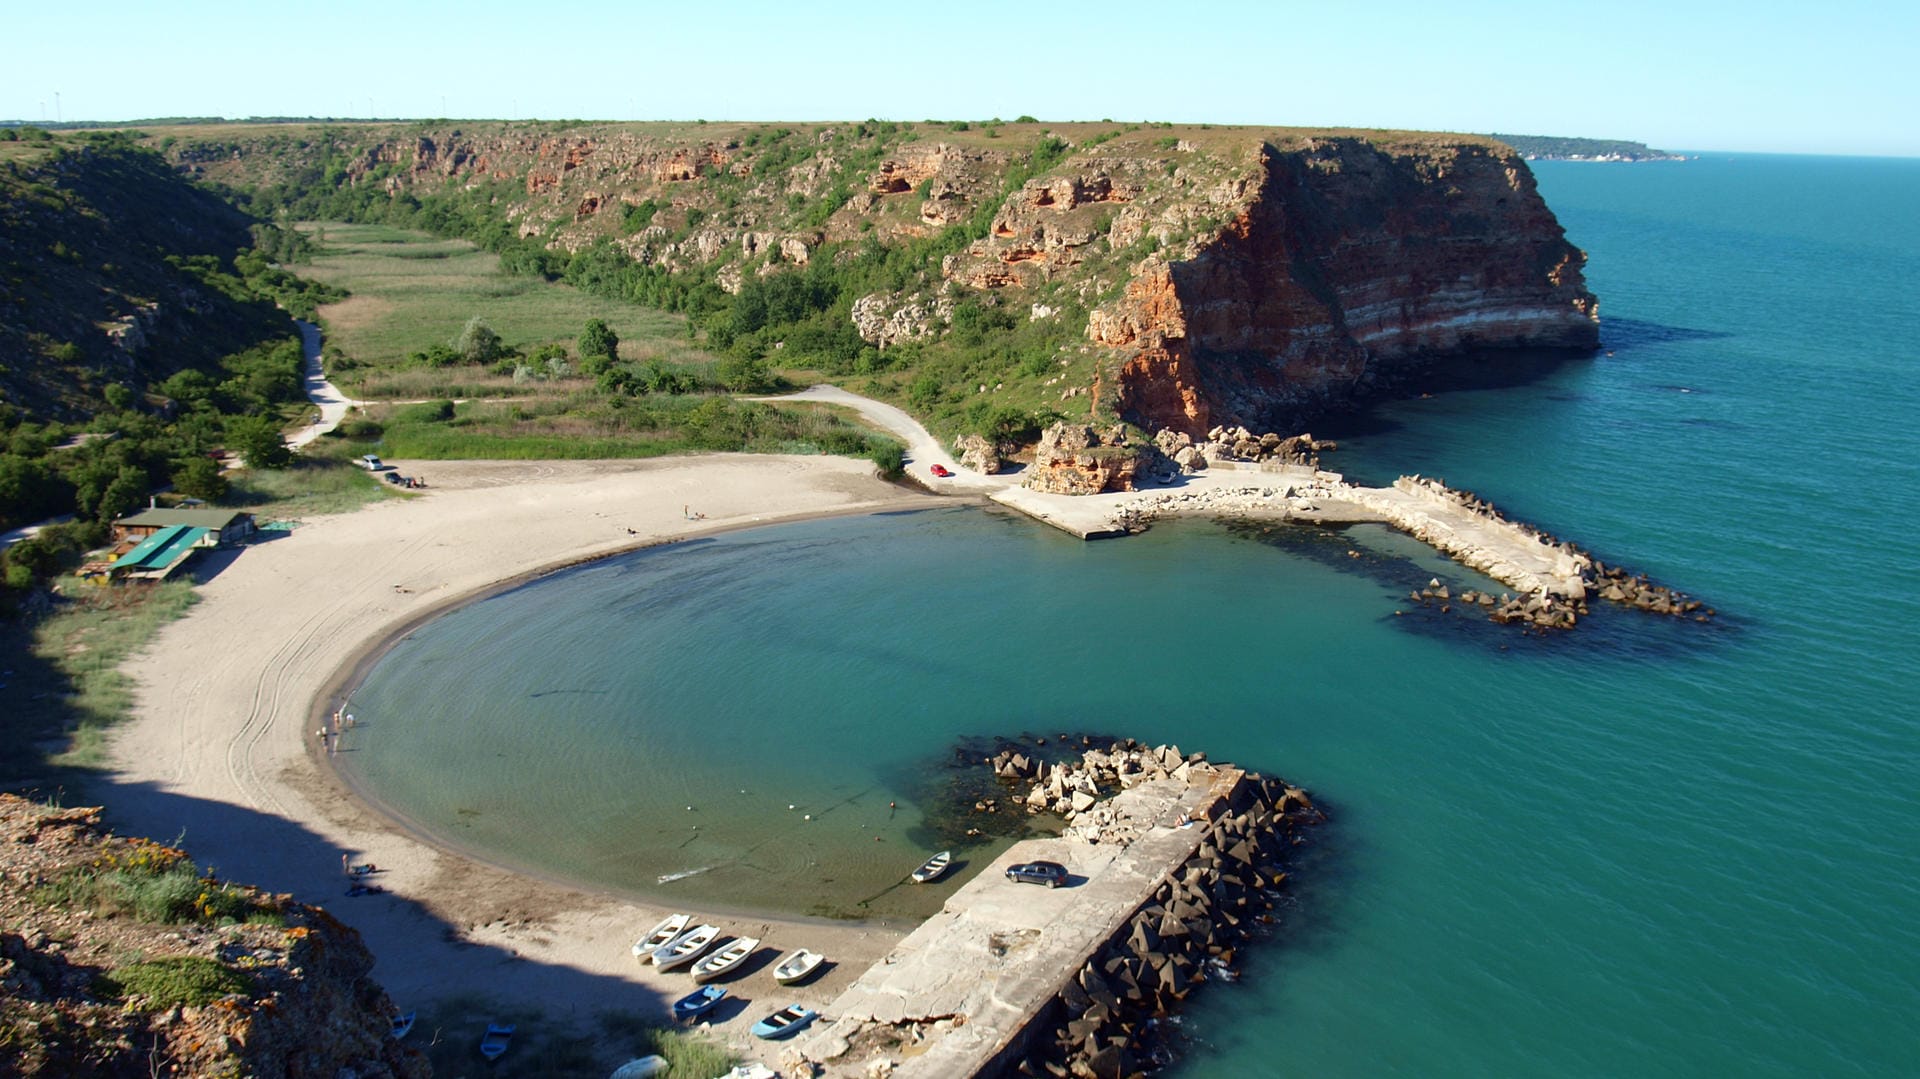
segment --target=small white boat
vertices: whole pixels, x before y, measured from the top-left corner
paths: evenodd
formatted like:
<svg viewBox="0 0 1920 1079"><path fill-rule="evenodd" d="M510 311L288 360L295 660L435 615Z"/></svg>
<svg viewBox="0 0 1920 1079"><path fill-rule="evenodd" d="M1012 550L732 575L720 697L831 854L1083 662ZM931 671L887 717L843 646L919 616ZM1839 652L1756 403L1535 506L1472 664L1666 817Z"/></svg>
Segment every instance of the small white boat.
<svg viewBox="0 0 1920 1079"><path fill-rule="evenodd" d="M663 920L633 945L632 952L643 964L652 962L653 953L685 931L690 919L689 915L682 913L676 913Z"/></svg>
<svg viewBox="0 0 1920 1079"><path fill-rule="evenodd" d="M703 924L680 934L653 953L654 965L663 970L671 970L689 963L698 958L713 944L720 932L719 927L709 924Z"/></svg>
<svg viewBox="0 0 1920 1079"><path fill-rule="evenodd" d="M758 1062L751 1062L736 1066L718 1079L778 1079L777 1073L765 1065Z"/></svg>
<svg viewBox="0 0 1920 1079"><path fill-rule="evenodd" d="M911 877L912 883L927 883L936 880L948 869L952 860L951 851L942 851L935 855L912 873Z"/></svg>
<svg viewBox="0 0 1920 1079"><path fill-rule="evenodd" d="M397 1039L402 1039L409 1033L415 1024L416 1012L409 1012L392 1018L392 1036Z"/></svg>
<svg viewBox="0 0 1920 1079"><path fill-rule="evenodd" d="M490 1061L498 1059L507 1051L516 1028L514 1024L496 1024L490 1023L479 1047L480 1053Z"/></svg>
<svg viewBox="0 0 1920 1079"><path fill-rule="evenodd" d="M825 960L825 955L802 948L788 954L776 965L774 973L776 982L783 985L793 984L804 980L814 973Z"/></svg>
<svg viewBox="0 0 1920 1079"><path fill-rule="evenodd" d="M630 1060L612 1072L610 1079L651 1079L667 1071L669 1064L663 1056L651 1055L646 1057Z"/></svg>
<svg viewBox="0 0 1920 1079"><path fill-rule="evenodd" d="M760 944L760 938L742 937L736 938L695 963L691 972L695 983L704 983L721 977L740 965Z"/></svg>

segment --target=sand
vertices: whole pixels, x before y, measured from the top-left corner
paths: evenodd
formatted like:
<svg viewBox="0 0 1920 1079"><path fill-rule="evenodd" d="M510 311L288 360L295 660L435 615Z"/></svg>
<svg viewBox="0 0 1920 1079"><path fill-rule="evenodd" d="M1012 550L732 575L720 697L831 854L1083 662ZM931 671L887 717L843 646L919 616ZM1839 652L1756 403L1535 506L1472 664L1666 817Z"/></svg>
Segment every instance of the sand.
<svg viewBox="0 0 1920 1079"><path fill-rule="evenodd" d="M374 974L404 1011L482 994L504 1008L541 1008L551 1019L586 1019L603 1008L665 1019L667 1004L692 988L685 973L662 975L635 962L629 946L667 910L512 872L433 846L345 790L315 736L354 666L407 625L528 575L632 548L721 530L816 516L930 506L933 497L877 480L869 463L839 458L717 455L646 462L395 462L403 473L424 477L432 487L348 514L310 520L283 537L216 554L202 564L201 602L125 667L138 684L133 715L112 739L113 775L100 796L118 830L181 843L203 867L322 906L360 932L377 959ZM872 925L784 919L716 918L724 931L764 937L766 948L809 947L828 954L835 966L803 988L777 988L766 970L743 976L733 993L758 999L729 1013L715 1031L751 1053L765 1049L745 1032L754 1020L786 1002L827 1003L899 939L902 930ZM377 866L381 894L347 897L341 855Z"/></svg>

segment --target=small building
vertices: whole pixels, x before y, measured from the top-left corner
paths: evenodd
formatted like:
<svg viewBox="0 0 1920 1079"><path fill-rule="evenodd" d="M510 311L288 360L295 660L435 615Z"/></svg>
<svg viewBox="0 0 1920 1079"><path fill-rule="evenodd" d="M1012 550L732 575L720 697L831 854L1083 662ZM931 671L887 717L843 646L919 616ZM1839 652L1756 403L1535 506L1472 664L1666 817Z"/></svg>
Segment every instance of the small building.
<svg viewBox="0 0 1920 1079"><path fill-rule="evenodd" d="M212 547L244 542L256 532L253 514L234 510L149 508L113 522L113 536L116 544L128 541L143 541L164 530L181 526L199 530L197 546Z"/></svg>
<svg viewBox="0 0 1920 1079"><path fill-rule="evenodd" d="M205 541L212 535L211 529L186 525L172 525L154 532L112 563L107 572L112 580L140 580L159 581L170 578L197 550L216 545Z"/></svg>

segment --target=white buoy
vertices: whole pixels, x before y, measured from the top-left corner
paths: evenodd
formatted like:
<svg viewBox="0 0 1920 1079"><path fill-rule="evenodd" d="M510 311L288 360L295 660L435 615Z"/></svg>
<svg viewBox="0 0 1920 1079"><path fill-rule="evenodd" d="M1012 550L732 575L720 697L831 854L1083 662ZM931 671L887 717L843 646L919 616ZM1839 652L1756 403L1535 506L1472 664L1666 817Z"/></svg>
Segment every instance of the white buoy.
<svg viewBox="0 0 1920 1079"><path fill-rule="evenodd" d="M803 820L811 821L812 817L811 814L803 815Z"/></svg>

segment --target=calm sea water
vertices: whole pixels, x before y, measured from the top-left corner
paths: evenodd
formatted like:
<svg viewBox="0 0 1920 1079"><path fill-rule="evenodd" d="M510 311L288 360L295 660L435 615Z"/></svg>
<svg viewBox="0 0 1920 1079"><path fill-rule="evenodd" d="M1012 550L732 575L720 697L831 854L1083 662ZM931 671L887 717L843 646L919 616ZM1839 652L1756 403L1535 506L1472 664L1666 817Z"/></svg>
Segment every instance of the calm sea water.
<svg viewBox="0 0 1920 1079"><path fill-rule="evenodd" d="M896 883L942 835L929 820L956 738L1090 729L1179 744L1310 786L1333 816L1301 863L1281 936L1250 955L1245 978L1201 993L1182 1023L1189 1047L1177 1075L1912 1075L1920 1058L1920 715L1908 692L1920 665L1920 574L1914 569L1920 459L1914 330L1920 326L1920 161L1724 156L1674 165L1537 165L1542 190L1590 261L1612 355L1556 365L1525 382L1394 403L1346 426L1337 466L1364 478L1417 470L1487 494L1511 512L1709 600L1725 614L1710 628L1604 613L1570 636L1541 640L1430 612L1395 617L1405 591L1432 576L1483 583L1418 545L1374 527L1330 535L1184 523L1121 542L1081 544L1025 521L970 508L786 526L670 548L568 572L446 616L401 643L355 697L359 743L341 759L376 797L445 839L520 866L669 900L826 914L919 915L938 895Z"/></svg>

